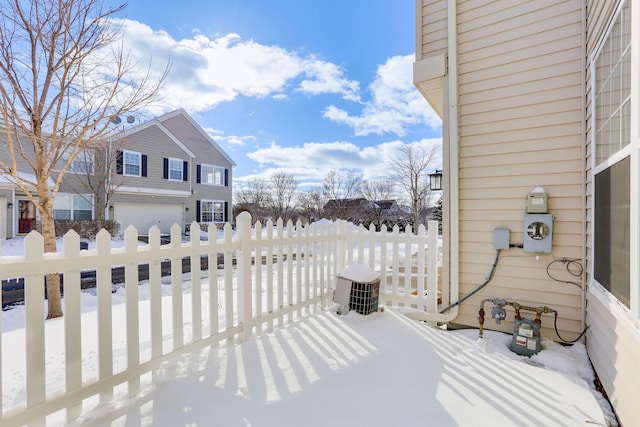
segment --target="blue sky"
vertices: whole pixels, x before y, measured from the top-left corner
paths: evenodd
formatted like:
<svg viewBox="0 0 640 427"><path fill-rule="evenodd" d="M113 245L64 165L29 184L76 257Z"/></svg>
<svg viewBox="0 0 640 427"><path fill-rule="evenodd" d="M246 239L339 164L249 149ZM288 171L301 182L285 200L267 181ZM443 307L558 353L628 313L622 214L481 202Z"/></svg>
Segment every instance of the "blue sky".
<svg viewBox="0 0 640 427"><path fill-rule="evenodd" d="M276 170L291 173L302 184L318 182L331 168L363 172L366 179L385 176L386 163L401 143L441 144L441 122L411 83L415 44L415 2L411 0L324 0L320 2L297 0L238 0L184 1L132 0L119 16L123 19L124 45L134 60L146 67L152 59L152 69L158 76L169 60L171 68L163 89L163 98L147 114L156 115L183 107L224 149L235 161L234 182L239 183L258 175L267 176Z"/></svg>

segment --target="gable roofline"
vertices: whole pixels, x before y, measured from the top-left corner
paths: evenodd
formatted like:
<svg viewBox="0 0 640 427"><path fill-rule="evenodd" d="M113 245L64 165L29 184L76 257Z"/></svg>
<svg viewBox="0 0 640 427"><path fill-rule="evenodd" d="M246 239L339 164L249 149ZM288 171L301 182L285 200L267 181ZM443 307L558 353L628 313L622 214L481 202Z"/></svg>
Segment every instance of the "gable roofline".
<svg viewBox="0 0 640 427"><path fill-rule="evenodd" d="M165 114L155 119L161 122L165 121L178 115L183 115L190 123L221 155L235 168L236 164L213 138L182 108L178 109L173 111Z"/></svg>
<svg viewBox="0 0 640 427"><path fill-rule="evenodd" d="M160 118L156 117L137 125L125 130L118 134L125 138L131 135L142 131L152 126L156 126L164 133L178 146L191 158L196 158L195 154L190 150L174 135L160 122Z"/></svg>

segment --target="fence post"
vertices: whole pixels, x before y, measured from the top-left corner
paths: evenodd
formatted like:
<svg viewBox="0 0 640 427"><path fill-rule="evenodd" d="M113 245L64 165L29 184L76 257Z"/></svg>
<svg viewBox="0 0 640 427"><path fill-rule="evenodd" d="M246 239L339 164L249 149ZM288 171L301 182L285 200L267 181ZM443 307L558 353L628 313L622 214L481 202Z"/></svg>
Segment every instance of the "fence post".
<svg viewBox="0 0 640 427"><path fill-rule="evenodd" d="M344 270L346 261L346 248L347 220L336 220L336 246L335 250L336 254L336 274L340 274Z"/></svg>
<svg viewBox="0 0 640 427"><path fill-rule="evenodd" d="M253 336L252 300L253 296L252 292L251 263L251 215L247 212L242 212L236 217L237 235L240 244L236 258L237 262L238 298L238 315L240 324L242 324L243 333L242 337L243 341L249 341Z"/></svg>
<svg viewBox="0 0 640 427"><path fill-rule="evenodd" d="M430 220L428 222L427 235L427 242L428 246L427 255L427 313L437 313L438 311L437 307L438 277L438 256L439 252L438 241L438 221Z"/></svg>

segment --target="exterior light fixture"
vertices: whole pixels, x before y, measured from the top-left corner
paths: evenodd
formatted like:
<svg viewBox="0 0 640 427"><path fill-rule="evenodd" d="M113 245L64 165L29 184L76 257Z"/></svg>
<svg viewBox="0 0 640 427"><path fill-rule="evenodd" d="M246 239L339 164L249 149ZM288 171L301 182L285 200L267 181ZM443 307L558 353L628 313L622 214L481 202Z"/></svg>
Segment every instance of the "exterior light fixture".
<svg viewBox="0 0 640 427"><path fill-rule="evenodd" d="M442 170L435 170L435 172L430 174L429 176L430 180L430 189L433 191L438 191L442 190Z"/></svg>
<svg viewBox="0 0 640 427"><path fill-rule="evenodd" d="M12 202L8 202L7 205L7 209L11 209L13 208L13 204Z"/></svg>
<svg viewBox="0 0 640 427"><path fill-rule="evenodd" d="M114 210L114 206L112 205L110 205L109 208L110 211L113 211Z"/></svg>

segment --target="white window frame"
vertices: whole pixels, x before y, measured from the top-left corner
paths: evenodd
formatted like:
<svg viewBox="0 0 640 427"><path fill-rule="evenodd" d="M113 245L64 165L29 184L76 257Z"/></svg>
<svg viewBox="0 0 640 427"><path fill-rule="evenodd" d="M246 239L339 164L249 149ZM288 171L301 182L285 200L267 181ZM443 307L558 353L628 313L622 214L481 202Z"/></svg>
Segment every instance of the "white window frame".
<svg viewBox="0 0 640 427"><path fill-rule="evenodd" d="M207 164L201 164L200 171L200 183L206 185L219 186L223 186L226 184L224 182L225 168L223 167ZM217 177L219 177L219 182L215 182ZM207 169L211 169L209 173L206 172ZM211 178L210 180L207 178Z"/></svg>
<svg viewBox="0 0 640 427"><path fill-rule="evenodd" d="M591 205L591 212L595 217L595 205L597 197L595 190L596 176L626 158L630 158L630 192L629 196L630 208L630 235L629 308L620 302L616 297L597 282L594 275L595 266L594 251L591 251L590 270L591 285L589 289L592 294L596 288L605 291L608 297L614 304L609 304L626 317L630 317L633 323L640 326L640 277L638 265L640 261L640 174L638 170L640 166L640 120L638 116L640 112L640 87L638 79L634 79L640 72L640 55L638 51L640 47L640 19L637 14L640 7L640 0L621 0L597 48L591 56L591 91L594 95L591 105L593 122L591 128L591 149L592 183L593 195ZM598 163L597 156L597 127L599 123L595 94L599 89L596 80L596 64L604 46L609 39L624 6L631 4L631 63L629 143ZM592 216L591 231L591 236L595 236L595 218Z"/></svg>
<svg viewBox="0 0 640 427"><path fill-rule="evenodd" d="M79 153L75 158L70 164L66 172L76 174L83 174L94 175L95 161L94 152L88 149ZM65 161L70 157L68 155L64 155L63 157Z"/></svg>
<svg viewBox="0 0 640 427"><path fill-rule="evenodd" d="M122 167L123 175L127 176L142 177L142 153L128 150L123 150L122 163ZM138 170L138 174L131 173L126 169L129 165L133 166L137 166ZM137 158L137 162L127 161L131 160L132 156Z"/></svg>
<svg viewBox="0 0 640 427"><path fill-rule="evenodd" d="M204 223L219 223L224 222L225 214L225 200L210 200L206 199L200 201L200 215L199 222ZM211 214L211 220L207 221L203 219L205 212ZM216 204L220 204L220 208L217 212L215 208ZM205 210L205 205L210 206L210 209ZM216 215L220 215L217 220Z"/></svg>
<svg viewBox="0 0 640 427"><path fill-rule="evenodd" d="M175 158L168 158L168 169L167 173L168 175L168 179L172 181L183 181L184 160Z"/></svg>
<svg viewBox="0 0 640 427"><path fill-rule="evenodd" d="M83 194L83 195L68 193L58 193L55 198L53 211L55 216L56 211L69 211L69 220L76 220L76 211L83 210L87 210L91 212L90 220L94 220L94 196L89 194ZM89 209L76 209L76 200L80 200L90 205Z"/></svg>

